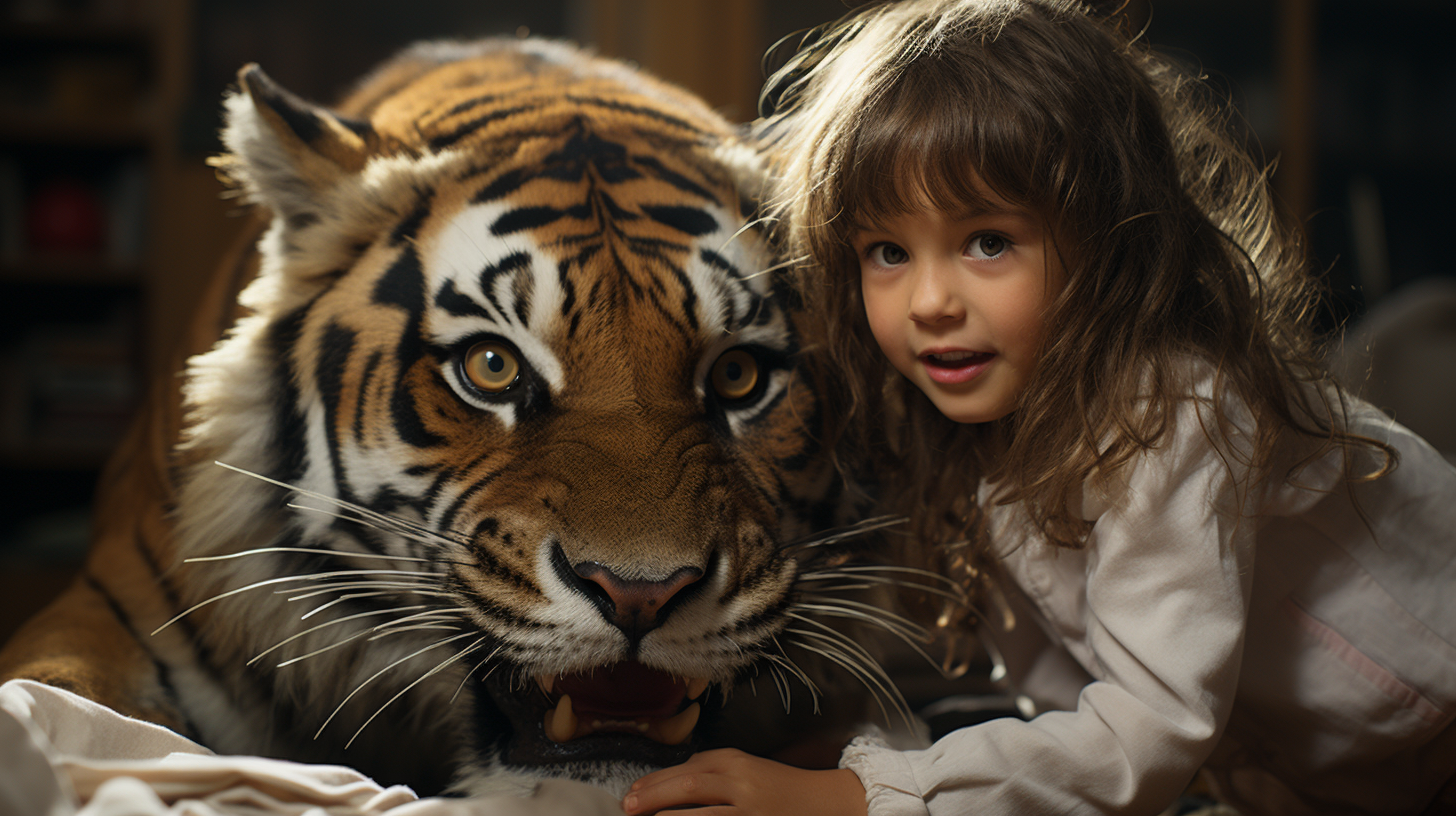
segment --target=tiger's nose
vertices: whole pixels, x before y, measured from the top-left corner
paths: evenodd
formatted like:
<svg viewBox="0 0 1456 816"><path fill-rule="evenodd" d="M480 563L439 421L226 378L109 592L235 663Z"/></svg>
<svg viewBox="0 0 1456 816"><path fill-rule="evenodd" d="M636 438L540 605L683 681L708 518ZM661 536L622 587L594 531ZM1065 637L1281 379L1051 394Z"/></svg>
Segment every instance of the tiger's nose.
<svg viewBox="0 0 1456 816"><path fill-rule="evenodd" d="M572 565L572 573L579 578L579 586L595 603L606 619L626 634L634 643L649 631L661 625L672 607L689 594L685 590L698 582L703 576L703 570L693 566L683 566L663 580L644 580L624 579L607 566L599 562L587 561Z"/></svg>

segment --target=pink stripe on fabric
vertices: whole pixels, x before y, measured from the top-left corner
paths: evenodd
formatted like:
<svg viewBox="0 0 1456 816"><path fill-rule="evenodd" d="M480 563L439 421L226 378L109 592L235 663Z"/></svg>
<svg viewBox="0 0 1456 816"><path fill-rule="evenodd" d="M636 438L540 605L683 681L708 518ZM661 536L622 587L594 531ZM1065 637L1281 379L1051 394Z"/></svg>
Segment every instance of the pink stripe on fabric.
<svg viewBox="0 0 1456 816"><path fill-rule="evenodd" d="M1445 718L1445 714L1434 704L1391 672L1361 652L1332 628L1310 615L1291 599L1285 598L1284 608L1302 629L1316 638L1336 655L1382 691L1429 723L1439 725Z"/></svg>

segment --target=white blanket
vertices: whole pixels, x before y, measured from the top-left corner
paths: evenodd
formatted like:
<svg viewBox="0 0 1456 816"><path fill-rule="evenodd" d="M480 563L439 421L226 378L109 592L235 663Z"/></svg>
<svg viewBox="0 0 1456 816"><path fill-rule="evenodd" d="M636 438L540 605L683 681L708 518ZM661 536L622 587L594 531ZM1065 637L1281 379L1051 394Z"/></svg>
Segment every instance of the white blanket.
<svg viewBox="0 0 1456 816"><path fill-rule="evenodd" d="M621 816L619 802L602 790L569 780L545 780L530 799L506 796L464 799L420 798L406 786L384 787L352 769L243 756L221 756L160 726L126 717L76 694L35 682L15 679L0 686L0 814L8 816L360 816Z"/></svg>

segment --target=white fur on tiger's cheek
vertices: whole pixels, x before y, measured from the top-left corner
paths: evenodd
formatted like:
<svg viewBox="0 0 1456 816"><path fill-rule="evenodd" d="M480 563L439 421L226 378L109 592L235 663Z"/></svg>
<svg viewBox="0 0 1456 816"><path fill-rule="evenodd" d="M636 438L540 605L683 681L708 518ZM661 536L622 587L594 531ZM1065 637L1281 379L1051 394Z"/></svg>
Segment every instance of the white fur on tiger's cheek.
<svg viewBox="0 0 1456 816"><path fill-rule="evenodd" d="M769 263L769 256L756 232L748 229L729 229L739 222L724 212L709 208L719 228L712 233L698 237L684 267L684 273L691 282L698 297L696 307L699 321L710 340L721 334L737 332L759 317L756 309L771 292L771 277L763 271Z"/></svg>

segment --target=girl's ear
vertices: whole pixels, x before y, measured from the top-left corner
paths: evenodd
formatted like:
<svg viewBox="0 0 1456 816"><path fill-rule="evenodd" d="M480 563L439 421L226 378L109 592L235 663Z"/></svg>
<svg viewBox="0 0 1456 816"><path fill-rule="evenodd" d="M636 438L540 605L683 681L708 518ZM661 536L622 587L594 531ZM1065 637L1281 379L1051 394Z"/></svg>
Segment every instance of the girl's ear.
<svg viewBox="0 0 1456 816"><path fill-rule="evenodd" d="M290 220L314 218L320 200L340 181L362 171L378 140L369 123L346 118L303 100L275 83L254 63L241 68L237 79L241 90L226 98L227 121L222 138L230 154L217 163L228 175L243 186L249 198L270 208L275 214Z"/></svg>

